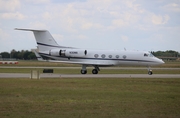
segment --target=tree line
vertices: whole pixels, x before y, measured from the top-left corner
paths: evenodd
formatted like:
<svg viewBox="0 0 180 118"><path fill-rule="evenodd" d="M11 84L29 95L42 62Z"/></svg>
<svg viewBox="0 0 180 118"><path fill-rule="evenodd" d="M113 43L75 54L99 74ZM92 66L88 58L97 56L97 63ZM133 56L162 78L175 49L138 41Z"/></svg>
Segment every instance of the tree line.
<svg viewBox="0 0 180 118"><path fill-rule="evenodd" d="M1 52L0 54L2 59L3 58L12 58L20 60L33 60L37 59L34 53L34 52L26 50L17 51L14 49L10 52ZM158 51L154 52L154 51L151 52L154 56L159 57L180 57L180 53L176 51L170 50L166 50L168 51Z"/></svg>
<svg viewBox="0 0 180 118"><path fill-rule="evenodd" d="M34 53L34 52L26 50L17 51L14 49L10 52L1 52L0 54L2 58L12 58L22 60L32 60L36 59L36 57Z"/></svg>
<svg viewBox="0 0 180 118"><path fill-rule="evenodd" d="M166 50L168 51L161 51L151 52L154 56L159 57L180 57L180 53L176 51L170 50Z"/></svg>

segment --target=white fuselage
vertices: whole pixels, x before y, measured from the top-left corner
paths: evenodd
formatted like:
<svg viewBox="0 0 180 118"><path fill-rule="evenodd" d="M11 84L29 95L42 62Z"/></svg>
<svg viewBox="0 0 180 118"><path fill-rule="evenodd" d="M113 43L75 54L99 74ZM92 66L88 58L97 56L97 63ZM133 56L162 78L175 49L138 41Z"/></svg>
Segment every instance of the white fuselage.
<svg viewBox="0 0 180 118"><path fill-rule="evenodd" d="M38 52L34 52L38 58L38 60L44 61L45 60L41 57L45 57L51 59L47 61L54 62L59 62L77 64L81 64L82 68L81 73L86 75L87 71L86 67L89 66L94 66L95 69L91 70L93 74L97 74L100 69L98 68L101 66L106 66L125 65L143 65L148 67L150 66L162 64L164 63L162 60L155 57L149 52L141 51L133 51L105 50L92 50L73 48L64 46L60 46L54 39L48 30L25 29L16 28L16 30L31 31L32 31L35 37L38 47ZM148 74L152 75L152 70L148 69Z"/></svg>
<svg viewBox="0 0 180 118"><path fill-rule="evenodd" d="M47 52L40 52L40 55L44 56L60 61L75 62L80 64L91 65L105 66L124 65L138 65L151 66L160 64L164 63L162 60L155 57L149 52L139 51L128 51L110 50L95 50L77 49L69 48L65 49L57 48L52 50L50 50L55 52L50 53L50 51ZM65 55L61 55L59 54L60 50L62 50L66 52ZM86 50L86 55L85 53Z"/></svg>

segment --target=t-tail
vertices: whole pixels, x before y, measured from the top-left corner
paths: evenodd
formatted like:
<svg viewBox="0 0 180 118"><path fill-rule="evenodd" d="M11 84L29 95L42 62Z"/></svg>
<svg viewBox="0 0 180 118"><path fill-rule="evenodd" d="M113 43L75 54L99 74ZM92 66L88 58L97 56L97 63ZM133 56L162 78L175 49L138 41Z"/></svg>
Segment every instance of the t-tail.
<svg viewBox="0 0 180 118"><path fill-rule="evenodd" d="M65 48L67 47L59 46L58 44L54 39L50 33L48 32L50 31L44 30L39 30L29 29L25 29L15 28L15 30L31 31L32 31L34 35L38 46L38 50L39 52L48 51L55 48Z"/></svg>

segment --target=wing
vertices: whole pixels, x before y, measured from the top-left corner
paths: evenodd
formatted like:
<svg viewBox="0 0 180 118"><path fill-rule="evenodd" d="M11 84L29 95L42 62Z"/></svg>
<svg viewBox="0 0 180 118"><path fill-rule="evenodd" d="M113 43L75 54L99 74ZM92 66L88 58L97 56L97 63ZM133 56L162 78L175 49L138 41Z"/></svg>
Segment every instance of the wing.
<svg viewBox="0 0 180 118"><path fill-rule="evenodd" d="M110 63L106 63L92 62L78 62L70 61L66 61L52 60L47 60L50 62L57 62L62 63L75 64L88 65L92 65L105 66L113 66L116 64Z"/></svg>

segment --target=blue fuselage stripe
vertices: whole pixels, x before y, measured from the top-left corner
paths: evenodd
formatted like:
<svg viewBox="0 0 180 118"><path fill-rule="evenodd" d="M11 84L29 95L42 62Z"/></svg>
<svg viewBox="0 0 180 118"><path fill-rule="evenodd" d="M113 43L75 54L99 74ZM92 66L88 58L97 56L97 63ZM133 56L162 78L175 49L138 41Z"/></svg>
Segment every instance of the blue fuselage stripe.
<svg viewBox="0 0 180 118"><path fill-rule="evenodd" d="M78 59L91 60L105 60L118 61L128 61L141 62L153 62L155 61L142 60L128 59L114 59L100 58L90 58L76 57L69 57L57 56L53 56L46 54L42 53L38 53L42 56L44 56L52 59L60 57L58 58L65 58L69 59L67 58L74 59Z"/></svg>

